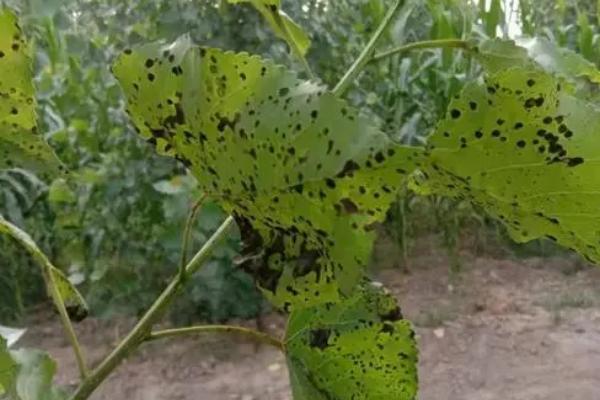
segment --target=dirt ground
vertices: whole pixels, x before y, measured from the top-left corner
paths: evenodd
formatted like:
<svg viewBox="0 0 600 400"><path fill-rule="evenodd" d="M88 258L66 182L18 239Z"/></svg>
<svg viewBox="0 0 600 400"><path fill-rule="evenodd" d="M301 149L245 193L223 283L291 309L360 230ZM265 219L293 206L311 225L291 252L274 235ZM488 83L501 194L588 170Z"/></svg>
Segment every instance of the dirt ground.
<svg viewBox="0 0 600 400"><path fill-rule="evenodd" d="M463 272L450 278L444 254L427 254L413 259L409 275L391 268L380 271L376 276L389 287L399 299L405 315L415 322L421 351L420 360L421 400L484 400L491 399L514 400L600 400L600 268L581 267L570 259L497 259L463 254ZM192 400L291 400L284 358L274 350L230 337L205 336L148 345L118 369L94 396L94 400ZM59 363L58 381L63 384L75 384L77 371L69 348L52 316L48 315L28 331L24 344L48 349ZM125 331L131 322L88 320L78 326L89 357L97 362ZM272 333L281 331L284 321L277 315L265 316L265 324Z"/></svg>

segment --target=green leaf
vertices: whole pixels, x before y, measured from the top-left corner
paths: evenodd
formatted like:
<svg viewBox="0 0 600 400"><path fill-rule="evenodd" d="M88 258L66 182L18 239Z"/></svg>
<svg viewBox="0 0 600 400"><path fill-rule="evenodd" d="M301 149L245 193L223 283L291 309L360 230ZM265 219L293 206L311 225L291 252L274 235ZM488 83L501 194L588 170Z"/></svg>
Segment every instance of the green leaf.
<svg viewBox="0 0 600 400"><path fill-rule="evenodd" d="M51 203L64 204L73 204L77 202L77 197L65 179L60 178L53 181L49 189L48 198Z"/></svg>
<svg viewBox="0 0 600 400"><path fill-rule="evenodd" d="M281 0L228 0L231 4L246 3L251 3L261 14L269 24L271 28L278 37L287 42L291 49L301 57L305 56L311 42L305 31L289 17L286 13L281 10Z"/></svg>
<svg viewBox="0 0 600 400"><path fill-rule="evenodd" d="M55 362L45 353L41 351L30 349L9 350L6 342L4 338L0 337L0 396L7 396L6 398L12 400L62 400L67 398L67 394L52 384L56 368Z"/></svg>
<svg viewBox="0 0 600 400"><path fill-rule="evenodd" d="M162 153L173 156L189 167L201 185L201 190L213 197L228 211L235 215L245 243L241 265L255 277L271 301L278 306L307 305L338 300L340 290L347 294L357 283L370 256L373 239L372 224L382 220L406 174L412 171L419 156L419 150L395 144L354 110L317 83L299 80L293 73L258 57L192 46L186 37L170 45L151 44L134 51L128 50L116 62L113 69L128 98L128 110L139 132Z"/></svg>
<svg viewBox="0 0 600 400"><path fill-rule="evenodd" d="M502 0L491 0L490 9L484 15L484 20L485 30L487 35L492 38L496 36L497 32L497 28L502 26L504 22L504 11L502 8Z"/></svg>
<svg viewBox="0 0 600 400"><path fill-rule="evenodd" d="M592 60L594 56L593 38L594 34L589 22L587 13L579 11L577 16L578 34L578 44L579 52L588 60Z"/></svg>
<svg viewBox="0 0 600 400"><path fill-rule="evenodd" d="M600 83L600 72L593 63L587 60L579 54L569 49L559 47L548 40L544 38L520 38L516 43L527 50L529 56L541 67L547 71L568 79L585 78L594 83Z"/></svg>
<svg viewBox="0 0 600 400"><path fill-rule="evenodd" d="M20 349L10 352L14 361L18 366L18 372L15 383L17 396L19 400L53 400L66 399L67 395L53 385L53 378L56 371L56 364L46 353L38 350L26 349Z"/></svg>
<svg viewBox="0 0 600 400"><path fill-rule="evenodd" d="M53 293L50 285L52 280L57 288L63 302L71 319L77 321L83 320L88 314L88 307L84 299L75 287L69 281L65 275L60 270L53 266L46 256L39 248L29 235L14 225L6 221L0 214L0 234L6 234L15 240L26 249L29 253L41 266L48 288L49 293ZM56 299L53 299L56 304Z"/></svg>
<svg viewBox="0 0 600 400"><path fill-rule="evenodd" d="M594 64L571 50L559 47L545 38L521 38L516 41L496 39L482 41L479 45L476 57L489 73L499 72L509 68L519 67L545 70L569 81L574 82L579 78L585 78L594 83L600 83L600 73Z"/></svg>
<svg viewBox="0 0 600 400"><path fill-rule="evenodd" d="M37 131L35 94L32 79L32 70L30 50L19 26L15 14L8 9L0 6L0 157L0 169L21 167L34 170L47 178L58 176L63 168L61 164L51 149Z"/></svg>
<svg viewBox="0 0 600 400"><path fill-rule="evenodd" d="M478 46L478 50L476 54L477 59L488 72L492 73L519 66L535 68L536 64L529 56L525 48L516 45L514 41L510 40L497 39L483 40Z"/></svg>
<svg viewBox="0 0 600 400"><path fill-rule="evenodd" d="M291 382L295 400L349 400L357 399L384 400L391 399L404 400L415 399L417 391L417 365L418 353L413 331L409 322L404 320L394 298L376 283L364 282L357 288L352 296L339 303L321 305L293 312L290 317L286 337L286 345Z"/></svg>
<svg viewBox="0 0 600 400"><path fill-rule="evenodd" d="M597 108L575 97L561 85L561 80L545 72L520 68L513 68L488 77L486 83L472 83L466 86L460 97L451 102L447 117L441 122L430 141L428 167L424 169L424 182L417 182L416 189L470 199L504 222L513 238L521 242L547 236L595 261L600 263L600 249L597 244L600 240L600 215L596 206L600 200L600 149L597 135L600 130L600 113Z"/></svg>
<svg viewBox="0 0 600 400"><path fill-rule="evenodd" d="M10 353L8 349L7 342L3 337L0 337L0 396L4 394L10 393L14 393L15 387L15 381L18 371L18 367L16 363Z"/></svg>

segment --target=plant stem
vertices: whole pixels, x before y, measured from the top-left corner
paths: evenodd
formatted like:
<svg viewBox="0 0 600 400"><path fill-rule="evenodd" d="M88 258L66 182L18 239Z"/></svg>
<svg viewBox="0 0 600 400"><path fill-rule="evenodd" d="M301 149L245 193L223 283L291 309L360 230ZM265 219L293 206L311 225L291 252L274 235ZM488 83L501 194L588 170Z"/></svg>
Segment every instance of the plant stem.
<svg viewBox="0 0 600 400"><path fill-rule="evenodd" d="M394 48L390 50L377 54L370 59L370 61L375 62L394 55L417 49L434 48L460 48L468 50L470 47L467 41L459 39L439 39L437 40L431 40L416 42Z"/></svg>
<svg viewBox="0 0 600 400"><path fill-rule="evenodd" d="M151 333L146 340L151 341L186 335L192 335L204 333L212 333L216 332L233 333L241 334L250 337L259 342L264 343L277 348L282 351L285 351L285 346L282 341L274 337L259 331L239 326L219 325L207 325L203 326L199 326L164 330Z"/></svg>
<svg viewBox="0 0 600 400"><path fill-rule="evenodd" d="M33 258L40 264L43 277L51 298L59 314L64 329L73 349L80 374L82 379L85 379L88 375L85 361L82 350L65 306L64 301L59 289L52 270L57 270L43 252L37 246L28 234L16 226L5 220L0 214L0 233L6 233L24 247Z"/></svg>
<svg viewBox="0 0 600 400"><path fill-rule="evenodd" d="M98 367L93 370L91 375L83 381L70 400L86 400L93 392L121 362L131 354L149 335L153 326L163 315L167 307L171 304L183 283L179 273L169 284L163 292L123 341L110 353ZM215 248L225 237L234 223L233 217L229 217L217 230L188 264L185 269L185 274L189 276L196 272L209 258Z"/></svg>
<svg viewBox="0 0 600 400"><path fill-rule="evenodd" d="M89 374L83 353L64 303L63 299L55 279L52 273L50 265L47 264L43 266L43 275L49 289L51 297L57 309L63 326L74 353L78 367L81 379L83 380L87 379Z"/></svg>
<svg viewBox="0 0 600 400"><path fill-rule="evenodd" d="M184 281L187 277L186 271L188 249L189 245L192 227L198 213L200 209L204 202L205 196L202 196L193 206L190 211L187 219L183 235L183 241L181 253L180 264L180 279Z"/></svg>
<svg viewBox="0 0 600 400"><path fill-rule="evenodd" d="M396 0L394 5L390 9L381 22L379 26L368 43L352 66L349 69L332 91L336 96L340 96L347 90L350 85L362 71L364 67L369 61L371 56L375 49L375 45L385 31L404 2L404 0Z"/></svg>

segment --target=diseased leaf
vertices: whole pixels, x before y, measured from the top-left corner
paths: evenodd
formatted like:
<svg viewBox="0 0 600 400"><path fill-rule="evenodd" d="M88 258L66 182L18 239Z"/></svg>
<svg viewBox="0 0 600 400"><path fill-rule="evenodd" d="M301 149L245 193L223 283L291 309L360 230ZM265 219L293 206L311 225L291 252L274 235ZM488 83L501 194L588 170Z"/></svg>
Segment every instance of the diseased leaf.
<svg viewBox="0 0 600 400"><path fill-rule="evenodd" d="M246 3L251 3L261 14L269 24L271 28L278 37L287 42L291 49L299 55L304 56L309 48L311 42L306 32L285 13L281 9L281 0L228 0L228 2L233 4Z"/></svg>
<svg viewBox="0 0 600 400"><path fill-rule="evenodd" d="M448 114L430 139L428 167L424 169L425 180L419 184L427 191L470 199L504 222L515 240L522 242L545 236L579 252L595 262L600 262L600 216L597 205L600 201L600 146L598 140L600 129L600 111L594 106L572 96L561 84L561 80L541 71L513 68L488 77L485 83L469 83L460 97L451 103Z"/></svg>
<svg viewBox="0 0 600 400"><path fill-rule="evenodd" d="M582 77L595 84L600 83L600 72L596 69L595 65L580 55L568 49L559 47L545 38L520 38L515 41L509 40L495 39L482 41L478 46L476 57L485 68L488 73L500 72L509 68L518 67L543 70L556 75L571 83L577 83Z"/></svg>
<svg viewBox="0 0 600 400"><path fill-rule="evenodd" d="M522 38L517 40L516 44L526 49L529 56L540 66L547 71L569 79L584 77L597 84L600 83L600 73L593 63L587 60L579 54L569 49L559 47L548 40L548 39L538 37L534 38Z"/></svg>
<svg viewBox="0 0 600 400"><path fill-rule="evenodd" d="M30 51L28 44L23 36L14 13L0 5L0 169L13 168L19 167L34 170L47 178L58 176L63 168L51 149L37 131L37 126L35 108L35 97L32 79L32 69Z"/></svg>
<svg viewBox="0 0 600 400"><path fill-rule="evenodd" d="M526 49L516 45L514 41L495 38L488 40L484 40L478 44L476 56L479 61L489 73L499 72L514 67L526 67L535 68L535 64L528 54Z"/></svg>
<svg viewBox="0 0 600 400"><path fill-rule="evenodd" d="M351 296L340 303L319 305L314 307L296 311L291 314L286 335L286 346L292 387L295 400L323 399L332 400L384 400L393 399L402 400L415 399L417 391L417 364L418 354L413 331L409 322L404 320L394 298L378 284L364 281Z"/></svg>
<svg viewBox="0 0 600 400"><path fill-rule="evenodd" d="M413 170L420 154L417 149L396 145L358 113L319 84L301 80L285 69L257 57L192 46L186 37L170 45L151 44L134 51L127 50L112 67L128 98L128 110L140 133L162 153L173 156L189 167L204 191L218 200L222 206L235 215L245 243L241 265L254 276L274 305L288 308L338 300L340 292L349 293L361 277L370 255L373 238L372 224L382 220L406 174Z"/></svg>
<svg viewBox="0 0 600 400"><path fill-rule="evenodd" d="M0 234L6 234L14 239L27 250L32 257L39 263L46 278L47 284L50 285L49 279L52 279L56 285L63 302L71 319L75 321L82 321L88 314L88 306L84 299L75 287L69 281L64 274L51 263L29 235L14 225L6 221L0 214ZM51 289L48 287L49 294ZM47 276L48 272L51 276Z"/></svg>

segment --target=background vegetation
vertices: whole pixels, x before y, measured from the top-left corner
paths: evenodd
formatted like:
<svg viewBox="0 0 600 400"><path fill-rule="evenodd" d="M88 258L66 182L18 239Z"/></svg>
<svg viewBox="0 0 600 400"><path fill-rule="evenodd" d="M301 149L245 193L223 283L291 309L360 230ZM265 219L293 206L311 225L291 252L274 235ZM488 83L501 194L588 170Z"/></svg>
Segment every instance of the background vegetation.
<svg viewBox="0 0 600 400"><path fill-rule="evenodd" d="M276 39L251 6L230 6L223 1L147 0L128 2L116 0L13 0L6 3L20 10L22 21L36 48L36 80L41 130L76 177L71 187L58 180L48 186L29 172L18 170L0 173L0 213L33 234L37 242L82 290L97 315L136 314L147 307L164 285L179 260L182 227L190 207L199 197L192 178L175 161L155 155L152 149L135 135L125 114L122 94L108 67L118 52L129 46L158 39L170 41L188 31L195 41L237 51L250 51L298 68L283 42ZM590 1L523 0L519 1L408 0L391 30L381 43L382 48L418 40L493 36L498 32L506 36L522 33L540 35L578 51L599 66L600 4ZM395 140L420 144L466 80L479 74L476 66L456 52L429 50L372 64L347 95L352 103L376 119ZM460 269L459 247L461 232L476 232L473 236L499 244L518 255L559 251L546 242L535 242L526 246L509 245L501 228L488 220L483 213L466 203L438 198L413 198L409 196L392 208L385 230L397 242L399 267L410 268L410 246L428 234L434 232L451 257L454 271ZM308 58L316 73L332 86L358 55L392 1L384 0L289 1L284 1L284 9L310 33L312 44ZM234 237L217 252L211 264L195 277L190 289L180 301L173 318L186 321L199 320L220 321L235 317L252 317L265 309L250 280L232 264L238 240ZM0 237L0 266L8 272L0 276L0 321L7 323L22 316L27 308L45 299L43 285L36 268L22 251L6 238ZM194 243L201 243L218 225L223 215L213 203L204 205L194 231Z"/></svg>

